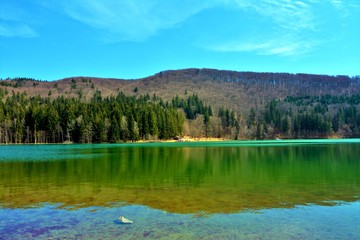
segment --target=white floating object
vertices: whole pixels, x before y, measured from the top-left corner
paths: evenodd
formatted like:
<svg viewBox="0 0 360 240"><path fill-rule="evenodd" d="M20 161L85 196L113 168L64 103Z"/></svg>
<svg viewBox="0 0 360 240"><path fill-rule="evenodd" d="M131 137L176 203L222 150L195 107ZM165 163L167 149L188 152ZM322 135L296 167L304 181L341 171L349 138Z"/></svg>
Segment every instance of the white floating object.
<svg viewBox="0 0 360 240"><path fill-rule="evenodd" d="M120 222L127 224L131 224L134 222L130 220L125 218L126 217L120 216L119 218Z"/></svg>

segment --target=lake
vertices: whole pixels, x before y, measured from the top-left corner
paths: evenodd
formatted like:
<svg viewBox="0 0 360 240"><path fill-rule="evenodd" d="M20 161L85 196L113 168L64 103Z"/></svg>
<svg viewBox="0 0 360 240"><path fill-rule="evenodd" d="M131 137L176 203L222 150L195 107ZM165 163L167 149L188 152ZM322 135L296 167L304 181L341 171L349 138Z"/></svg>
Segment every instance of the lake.
<svg viewBox="0 0 360 240"><path fill-rule="evenodd" d="M140 239L334 239L360 239L360 138L339 140L245 141L172 143L91 144L83 145L0 145L0 239ZM118 219L121 215L133 220L134 224L122 224Z"/></svg>

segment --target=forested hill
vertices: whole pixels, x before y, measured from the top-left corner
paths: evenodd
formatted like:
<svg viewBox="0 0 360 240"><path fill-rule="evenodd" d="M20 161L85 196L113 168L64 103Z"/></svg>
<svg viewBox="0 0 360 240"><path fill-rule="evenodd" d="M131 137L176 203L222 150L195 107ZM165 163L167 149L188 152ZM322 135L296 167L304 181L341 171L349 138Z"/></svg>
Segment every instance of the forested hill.
<svg viewBox="0 0 360 240"><path fill-rule="evenodd" d="M100 91L104 97L111 96L116 96L119 92L123 92L127 95L133 95L138 96L147 94L161 96L164 101L170 101L176 95L185 99L188 95L194 94L198 95L204 102L218 109L222 106L233 110L240 113L247 114L251 108L258 108L263 109L268 101L275 98L279 99L283 99L288 96L321 95L329 94L334 95L359 93L360 89L360 76L355 77L318 75L306 74L272 73L238 72L209 69L185 69L183 70L174 70L161 72L145 78L131 80L97 78L91 77L73 77L51 82L45 81L37 81L33 79L21 78L4 80L0 81L0 88L8 93L15 92L26 92L28 96L32 96L39 95L43 97L49 97L53 99L59 96L72 97L80 98L86 100L90 100L96 91Z"/></svg>
<svg viewBox="0 0 360 240"><path fill-rule="evenodd" d="M314 138L341 137L360 137L360 77L333 76L302 74L238 72L206 69L187 69L175 71L165 71L143 79L131 80L110 79L87 77L74 77L51 82L24 78L0 80L0 143L79 142L109 142L168 139L186 135L194 137L214 137L232 139Z"/></svg>

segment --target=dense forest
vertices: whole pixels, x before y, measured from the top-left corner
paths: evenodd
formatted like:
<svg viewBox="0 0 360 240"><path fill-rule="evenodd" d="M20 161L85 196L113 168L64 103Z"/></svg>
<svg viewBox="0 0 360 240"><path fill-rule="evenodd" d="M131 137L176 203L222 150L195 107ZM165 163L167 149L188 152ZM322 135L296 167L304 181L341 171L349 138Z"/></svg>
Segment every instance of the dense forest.
<svg viewBox="0 0 360 240"><path fill-rule="evenodd" d="M352 95L339 95L305 96L297 97L289 96L282 100L273 100L266 104L265 110L258 114L252 109L249 116L248 125L257 130L252 133L252 136L258 139L273 138L279 137L286 138L307 138L338 137L360 137L360 94Z"/></svg>
<svg viewBox="0 0 360 240"><path fill-rule="evenodd" d="M205 105L203 101L195 94L188 94L185 99L177 95L170 101L166 101L155 95L134 95L128 96L121 92L114 96L103 97L100 91L96 90L91 100L80 97L68 97L60 96L55 98L35 96L29 96L25 93L13 92L9 94L6 89L0 88L0 143L60 143L64 142L87 143L134 141L143 140L153 140L178 139L185 135L192 137L213 137L229 139L265 139L290 138L360 137L360 94L297 96L290 96L280 99L274 99L263 103L263 108L251 108L247 114L223 107L217 108Z"/></svg>
<svg viewBox="0 0 360 240"><path fill-rule="evenodd" d="M69 98L59 97L55 99L43 98L38 96L30 97L23 93L14 93L3 101L0 101L0 143L54 143L69 142L84 143L113 142L145 140L170 139L182 135L185 118L192 119L198 114L212 115L212 109L204 104L196 95L191 95L186 100L175 98L172 103L164 102L160 97L145 95L137 98L133 96L125 96L122 92L115 96L103 98L98 90L89 102L82 101L78 98Z"/></svg>

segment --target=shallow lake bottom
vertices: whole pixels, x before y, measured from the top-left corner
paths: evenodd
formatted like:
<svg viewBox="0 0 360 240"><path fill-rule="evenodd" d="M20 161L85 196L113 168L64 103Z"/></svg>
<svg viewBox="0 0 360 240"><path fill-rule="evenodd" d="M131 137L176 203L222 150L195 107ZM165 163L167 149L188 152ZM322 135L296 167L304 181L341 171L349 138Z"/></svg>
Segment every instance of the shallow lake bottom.
<svg viewBox="0 0 360 240"><path fill-rule="evenodd" d="M143 238L152 239L360 239L360 202L340 203L335 206L320 206L316 205L300 206L290 209L267 209L230 214L208 214L203 213L193 214L176 214L139 205L135 205L116 207L95 207L75 209L63 209L60 205L48 204L31 208L18 209L0 208L0 215L7 217L0 220L0 233L1 239L119 239L139 239ZM117 219L121 214L134 221L134 224L123 224Z"/></svg>

